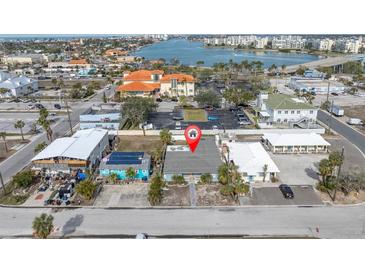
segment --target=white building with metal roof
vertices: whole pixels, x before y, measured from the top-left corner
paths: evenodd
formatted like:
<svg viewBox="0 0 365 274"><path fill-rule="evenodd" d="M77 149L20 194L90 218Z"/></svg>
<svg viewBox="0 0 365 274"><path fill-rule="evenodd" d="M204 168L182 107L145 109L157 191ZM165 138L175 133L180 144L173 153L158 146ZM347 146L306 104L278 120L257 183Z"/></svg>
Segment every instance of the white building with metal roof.
<svg viewBox="0 0 365 274"><path fill-rule="evenodd" d="M263 144L274 153L327 153L330 143L325 140L321 135L314 133L286 134L269 133L265 133L262 138Z"/></svg>
<svg viewBox="0 0 365 274"><path fill-rule="evenodd" d="M279 169L270 156L264 148L259 142L228 142L224 144L228 147L229 151L226 155L229 161L233 161L234 164L238 166L238 170L242 175L245 181L250 183L257 182L266 182L271 180L271 178L275 178L280 171Z"/></svg>
<svg viewBox="0 0 365 274"><path fill-rule="evenodd" d="M88 129L84 130L80 130L70 137L59 138L54 141L32 159L33 167L35 169L40 169L45 168L54 171L70 171L74 169L85 169L90 168L98 164L103 156L103 155L109 144L108 135L108 131L103 129Z"/></svg>
<svg viewBox="0 0 365 274"><path fill-rule="evenodd" d="M16 75L1 71L0 72L0 88L6 91L7 92L1 93L0 92L0 97L8 97L15 96L13 97L23 96L29 94L38 90L38 80L35 80L30 78L23 75L18 76Z"/></svg>

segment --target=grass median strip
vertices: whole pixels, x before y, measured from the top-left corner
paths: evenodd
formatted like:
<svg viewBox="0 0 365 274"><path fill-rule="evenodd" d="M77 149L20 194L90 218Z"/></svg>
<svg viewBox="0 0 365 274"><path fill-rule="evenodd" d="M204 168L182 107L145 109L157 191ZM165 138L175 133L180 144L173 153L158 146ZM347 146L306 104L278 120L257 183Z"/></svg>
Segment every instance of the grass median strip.
<svg viewBox="0 0 365 274"><path fill-rule="evenodd" d="M205 110L201 109L184 109L184 120L187 121L207 121L207 114Z"/></svg>

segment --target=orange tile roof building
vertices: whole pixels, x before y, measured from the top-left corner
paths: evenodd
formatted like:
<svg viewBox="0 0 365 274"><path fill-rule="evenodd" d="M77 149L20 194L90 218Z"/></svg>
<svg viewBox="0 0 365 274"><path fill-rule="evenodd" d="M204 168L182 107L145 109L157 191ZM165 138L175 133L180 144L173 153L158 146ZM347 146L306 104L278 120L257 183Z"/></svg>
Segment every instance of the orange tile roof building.
<svg viewBox="0 0 365 274"><path fill-rule="evenodd" d="M140 70L132 72L126 72L123 77L123 85L119 86L116 90L122 96L126 96L130 95L135 96L151 96L156 95L158 91L163 94L169 96L178 96L182 95L189 96L195 96L195 91L194 86L195 80L193 76L185 74L172 74L164 75L164 72L161 70Z"/></svg>
<svg viewBox="0 0 365 274"><path fill-rule="evenodd" d="M159 70L140 70L132 72L131 72L124 75L123 79L123 83L134 81L153 82L159 82L161 79L164 72L165 71Z"/></svg>
<svg viewBox="0 0 365 274"><path fill-rule="evenodd" d="M131 83L124 84L117 87L116 91L120 93L120 96L137 96L148 97L153 95L157 93L160 87L159 83L154 83L134 82L129 82Z"/></svg>
<svg viewBox="0 0 365 274"><path fill-rule="evenodd" d="M186 74L167 74L169 75L164 75L161 79L160 93L164 95L178 97L182 95L187 96L194 96L195 94L195 79L193 76Z"/></svg>
<svg viewBox="0 0 365 274"><path fill-rule="evenodd" d="M87 68L91 67L91 63L90 65L86 59L73 59L71 60L70 60L68 64L71 66L75 66L76 68L76 66L82 68Z"/></svg>

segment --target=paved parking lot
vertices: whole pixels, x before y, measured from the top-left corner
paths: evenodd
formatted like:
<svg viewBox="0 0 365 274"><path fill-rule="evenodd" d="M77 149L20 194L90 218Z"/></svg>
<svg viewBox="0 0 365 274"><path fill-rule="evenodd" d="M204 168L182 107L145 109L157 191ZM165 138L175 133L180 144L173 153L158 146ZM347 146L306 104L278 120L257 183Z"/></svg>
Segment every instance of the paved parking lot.
<svg viewBox="0 0 365 274"><path fill-rule="evenodd" d="M9 133L20 133L20 130L14 127L14 123L19 119L23 121L24 121L25 125L22 132L27 133L31 129L31 125L38 119L39 115L38 113L6 113L2 112L1 114L0 112L0 131L3 131Z"/></svg>
<svg viewBox="0 0 365 274"><path fill-rule="evenodd" d="M173 111L175 107L179 105L178 102L168 101L164 101L159 103L158 102L157 112L171 112Z"/></svg>
<svg viewBox="0 0 365 274"><path fill-rule="evenodd" d="M328 154L276 154L270 153L271 158L275 162L278 167L280 171L279 176L280 181L286 184L291 185L315 185L319 178L317 173L319 161L323 159L328 157Z"/></svg>
<svg viewBox="0 0 365 274"><path fill-rule="evenodd" d="M14 125L17 120L21 120L26 124L23 128L23 132L24 134L28 133L31 129L32 128L32 124L36 122L37 121L39 117L39 113L37 112L1 112L0 115L0 131L3 131L9 133L13 133L20 134L20 129L15 129ZM60 120L60 116L56 115L58 116L49 117L51 118L56 122ZM40 129L40 127L38 124L37 128Z"/></svg>
<svg viewBox="0 0 365 274"><path fill-rule="evenodd" d="M306 206L315 205L319 205L323 204L320 198L315 191L312 186L290 186L294 194L294 199L285 199L283 195L277 186L274 187L268 187L254 188L252 193L252 197L248 198L241 198L240 201L241 205L302 205Z"/></svg>
<svg viewBox="0 0 365 274"><path fill-rule="evenodd" d="M179 121L181 124L181 128L184 129L189 125L193 123L198 126L202 129L207 129L205 130L213 129L213 126L215 126L219 129L231 129L244 128L238 124L238 120L234 113L230 111L226 110L214 110L212 111L208 111L208 117L214 118L214 121L199 122L197 121L192 122L184 121ZM174 129L177 121L172 119L174 116L183 117L182 110L172 112L156 112L150 113L148 119L148 123L152 123L156 129L168 128L169 129Z"/></svg>
<svg viewBox="0 0 365 274"><path fill-rule="evenodd" d="M139 207L150 206L147 198L148 192L148 183L132 183L127 185L104 185L102 190L99 194L95 201L94 205L97 206L111 207L115 206L122 207Z"/></svg>

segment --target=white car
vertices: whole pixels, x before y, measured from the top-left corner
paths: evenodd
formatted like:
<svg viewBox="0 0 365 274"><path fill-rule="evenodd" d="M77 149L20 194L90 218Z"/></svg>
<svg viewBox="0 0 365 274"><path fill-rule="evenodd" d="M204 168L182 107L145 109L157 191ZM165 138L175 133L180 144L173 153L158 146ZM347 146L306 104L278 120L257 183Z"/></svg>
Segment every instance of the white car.
<svg viewBox="0 0 365 274"><path fill-rule="evenodd" d="M181 126L181 122L179 121L178 120L175 124L175 130L181 130L182 129Z"/></svg>

